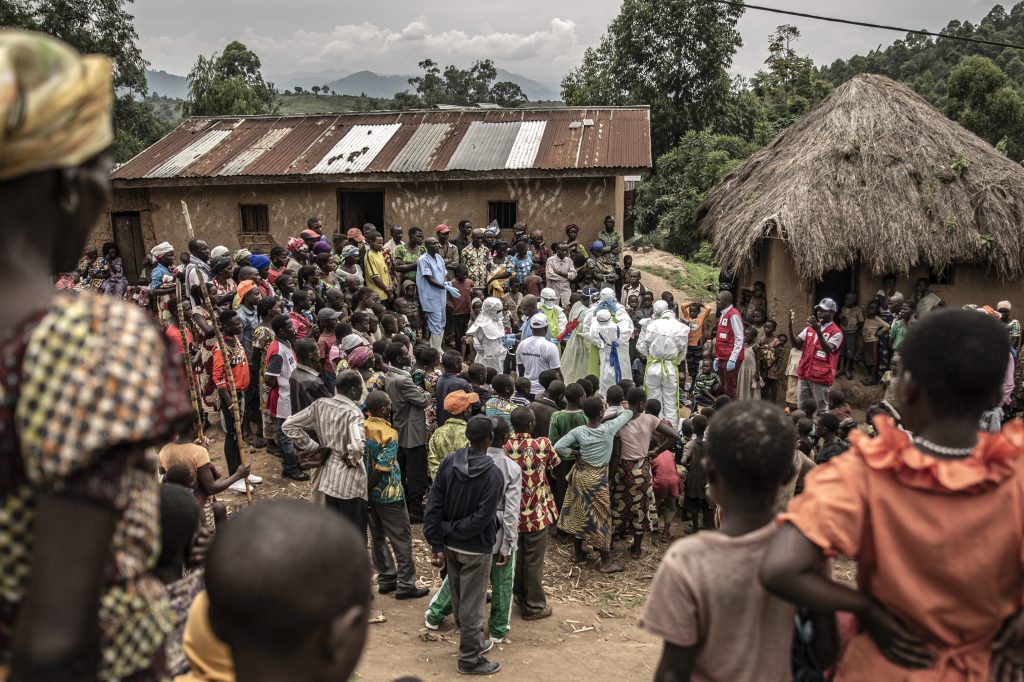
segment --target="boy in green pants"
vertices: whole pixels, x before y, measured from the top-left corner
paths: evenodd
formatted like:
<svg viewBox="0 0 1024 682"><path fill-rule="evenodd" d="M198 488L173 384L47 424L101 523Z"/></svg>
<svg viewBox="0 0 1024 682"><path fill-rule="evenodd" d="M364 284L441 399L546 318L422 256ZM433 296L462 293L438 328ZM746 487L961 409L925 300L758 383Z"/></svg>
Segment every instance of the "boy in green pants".
<svg viewBox="0 0 1024 682"><path fill-rule="evenodd" d="M497 514L499 523L492 559L490 575L491 594L490 613L488 621L489 640L484 644L484 654L503 640L510 629L510 616L514 583L515 551L518 541L518 533L522 488L522 468L506 456L503 448L510 435L509 422L502 417L494 417L492 445L487 452L502 475L504 487L503 500L499 505ZM428 629L437 630L446 616L452 613L452 604L448 577L431 600L425 614L425 624Z"/></svg>

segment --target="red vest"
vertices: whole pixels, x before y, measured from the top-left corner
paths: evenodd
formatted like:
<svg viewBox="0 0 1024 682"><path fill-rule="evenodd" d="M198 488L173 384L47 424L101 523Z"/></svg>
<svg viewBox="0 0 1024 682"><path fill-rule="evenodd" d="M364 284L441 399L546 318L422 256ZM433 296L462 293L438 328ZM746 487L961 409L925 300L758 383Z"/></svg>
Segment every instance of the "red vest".
<svg viewBox="0 0 1024 682"><path fill-rule="evenodd" d="M714 357L721 363L730 359L736 338L732 329L731 320L734 316L742 319L738 310L734 307L730 307L726 312L721 315L717 326L714 350ZM736 360L737 366L744 360L745 350L741 343L740 350Z"/></svg>
<svg viewBox="0 0 1024 682"><path fill-rule="evenodd" d="M840 351L828 353L827 349L821 349L818 335L811 327L807 327L802 354L797 371L798 378L830 387L833 383L840 354ZM837 334L841 333L840 327L833 322L831 322L822 328L822 334L827 341Z"/></svg>

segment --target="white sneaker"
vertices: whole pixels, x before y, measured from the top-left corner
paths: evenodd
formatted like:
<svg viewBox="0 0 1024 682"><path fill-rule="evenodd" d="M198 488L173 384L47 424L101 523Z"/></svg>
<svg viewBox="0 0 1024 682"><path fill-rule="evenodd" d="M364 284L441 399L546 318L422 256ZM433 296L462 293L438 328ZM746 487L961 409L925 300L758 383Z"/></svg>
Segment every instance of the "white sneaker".
<svg viewBox="0 0 1024 682"><path fill-rule="evenodd" d="M245 481L240 479L229 485L229 489L242 494L246 494L246 486Z"/></svg>
<svg viewBox="0 0 1024 682"><path fill-rule="evenodd" d="M430 622L428 617L429 611L424 613L424 619L425 627L430 630L435 630L433 631L439 630L439 625L435 625Z"/></svg>
<svg viewBox="0 0 1024 682"><path fill-rule="evenodd" d="M263 482L263 478L254 474L250 473L248 477L248 482L253 485L260 484Z"/></svg>

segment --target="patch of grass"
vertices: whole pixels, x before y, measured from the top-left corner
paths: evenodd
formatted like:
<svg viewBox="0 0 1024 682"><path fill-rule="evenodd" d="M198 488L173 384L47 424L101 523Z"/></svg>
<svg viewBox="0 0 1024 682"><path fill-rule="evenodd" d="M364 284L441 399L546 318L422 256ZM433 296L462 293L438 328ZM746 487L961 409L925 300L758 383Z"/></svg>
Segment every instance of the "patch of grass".
<svg viewBox="0 0 1024 682"><path fill-rule="evenodd" d="M645 266L643 269L665 280L674 287L682 291L692 300L707 303L714 301L718 288L718 278L720 269L716 266L680 259L686 271L654 266Z"/></svg>

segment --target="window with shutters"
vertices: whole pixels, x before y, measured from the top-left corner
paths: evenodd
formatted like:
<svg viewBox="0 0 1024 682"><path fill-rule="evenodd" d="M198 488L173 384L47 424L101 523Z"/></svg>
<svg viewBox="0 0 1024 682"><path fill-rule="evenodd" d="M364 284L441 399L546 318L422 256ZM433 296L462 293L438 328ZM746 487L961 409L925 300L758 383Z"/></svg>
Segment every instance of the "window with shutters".
<svg viewBox="0 0 1024 682"><path fill-rule="evenodd" d="M240 231L241 234L268 234L270 231L268 209L266 205L240 205L241 226Z"/></svg>

